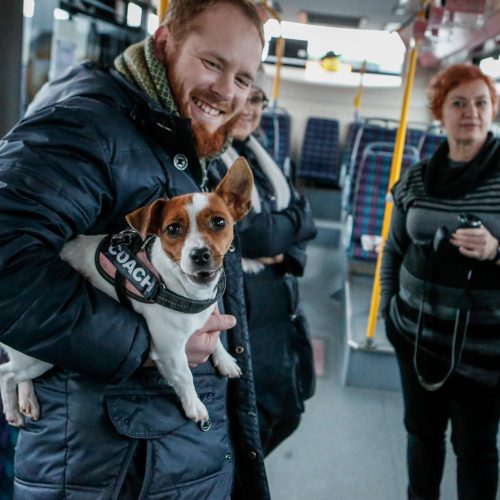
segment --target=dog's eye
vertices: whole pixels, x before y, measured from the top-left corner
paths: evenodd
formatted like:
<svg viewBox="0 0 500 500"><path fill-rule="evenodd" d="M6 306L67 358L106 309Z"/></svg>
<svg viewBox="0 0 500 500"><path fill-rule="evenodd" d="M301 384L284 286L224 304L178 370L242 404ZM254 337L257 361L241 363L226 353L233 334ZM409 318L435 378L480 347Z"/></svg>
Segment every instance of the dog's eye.
<svg viewBox="0 0 500 500"><path fill-rule="evenodd" d="M167 235L172 237L181 235L182 233L182 226L178 223L173 223L168 225L165 231Z"/></svg>
<svg viewBox="0 0 500 500"><path fill-rule="evenodd" d="M213 229L217 230L221 230L225 228L226 226L226 222L224 218L220 217L214 217L211 221L211 223L210 224Z"/></svg>

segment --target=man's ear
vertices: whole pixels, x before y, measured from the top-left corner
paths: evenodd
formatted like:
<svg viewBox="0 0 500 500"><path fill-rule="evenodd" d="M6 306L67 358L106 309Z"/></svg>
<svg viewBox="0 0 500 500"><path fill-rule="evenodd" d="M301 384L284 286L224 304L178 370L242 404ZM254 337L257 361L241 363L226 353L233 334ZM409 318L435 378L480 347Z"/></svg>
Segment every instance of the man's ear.
<svg viewBox="0 0 500 500"><path fill-rule="evenodd" d="M126 218L127 223L136 231L140 234L142 239L145 240L148 235L156 235L161 227L161 217L164 207L168 200L164 199L159 199L154 202L146 206L137 209L127 215Z"/></svg>
<svg viewBox="0 0 500 500"><path fill-rule="evenodd" d="M170 31L168 27L164 25L158 27L153 36L154 46L156 56L160 61L165 62L165 57L167 44L170 37Z"/></svg>
<svg viewBox="0 0 500 500"><path fill-rule="evenodd" d="M238 221L248 213L251 207L251 199L253 188L253 174L245 158L239 157L229 169L225 176L216 188L215 193L219 195L224 201L229 209L235 221Z"/></svg>

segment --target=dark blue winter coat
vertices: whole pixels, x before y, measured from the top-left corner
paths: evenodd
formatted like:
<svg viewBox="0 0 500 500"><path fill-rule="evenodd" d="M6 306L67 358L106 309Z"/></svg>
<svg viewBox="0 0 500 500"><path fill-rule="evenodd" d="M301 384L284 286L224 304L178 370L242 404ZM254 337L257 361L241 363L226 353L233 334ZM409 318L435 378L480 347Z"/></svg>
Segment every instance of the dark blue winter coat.
<svg viewBox="0 0 500 500"><path fill-rule="evenodd" d="M243 372L241 379L228 381L217 374L210 361L194 369L195 385L211 416L211 427L207 432L185 417L177 397L154 368L140 368L148 354L149 335L144 319L96 289L58 257L63 244L76 235L113 233L125 229L125 214L156 199L199 190L203 176L195 153L189 120L171 116L113 71L105 70L86 62L42 90L24 119L0 142L0 341L56 366L34 383L42 414L39 422L29 422L21 433L16 454L15 499L71 499L84 500L138 498L141 484L123 486L124 477L136 449L143 450L145 459L137 476L144 480L140 499L226 499L236 466L233 498L255 500L269 497L258 433L244 304L240 258L237 250L226 258L227 290L224 300L224 311L237 317L238 325L228 334L229 352L236 357ZM173 167L176 154L185 154L189 165L184 171Z"/></svg>

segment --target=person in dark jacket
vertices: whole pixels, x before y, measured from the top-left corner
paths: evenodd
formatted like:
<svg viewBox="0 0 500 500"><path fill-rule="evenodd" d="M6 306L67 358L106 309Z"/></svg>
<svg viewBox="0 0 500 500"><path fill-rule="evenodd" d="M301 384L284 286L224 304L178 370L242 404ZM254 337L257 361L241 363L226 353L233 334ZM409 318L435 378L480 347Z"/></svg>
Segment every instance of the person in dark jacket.
<svg viewBox="0 0 500 500"><path fill-rule="evenodd" d="M447 427L451 422L451 440L457 459L457 487L459 500L495 500L498 478L497 437L500 409L500 142L488 131L498 108L498 99L493 82L474 65L460 64L445 68L431 80L428 91L431 111L434 117L442 122L447 138L432 157L408 169L393 188L394 209L388 239L384 249L381 273L381 307L386 319L387 335L395 350L400 369L405 410L404 419L407 435L408 499L438 500L445 455L445 435Z"/></svg>
<svg viewBox="0 0 500 500"><path fill-rule="evenodd" d="M158 198L209 189L206 172L208 164L223 149L233 120L243 107L259 65L263 43L261 22L253 3L248 0L172 0L164 23L151 38L130 47L116 59L114 68L102 68L85 62L42 89L23 118L0 142L0 342L56 366L34 382L41 411L38 422L27 419L18 439L15 468L15 499L77 499L269 499L257 422L238 241L225 261L227 291L216 315L190 340L187 350L197 390L212 419L201 426L186 418L175 394L154 367L148 367L149 337L144 319L89 284L84 277L60 260L59 253L64 243L79 234L114 234L126 228L125 214ZM243 371L241 378L227 382L207 359L219 337L219 331L232 327L230 334L221 336Z"/></svg>
<svg viewBox="0 0 500 500"><path fill-rule="evenodd" d="M254 175L254 187L251 213L237 225L240 238L245 276L245 289L261 440L266 455L272 451L298 427L304 408L304 401L314 393L315 378L312 351L306 320L299 306L297 275L302 277L306 261L306 244L316 236L316 228L306 199L298 194L269 154L252 133L258 130L263 109L267 103L266 88L269 81L261 68L242 112L233 129L234 139L231 148L221 156L227 169L238 155L248 160Z"/></svg>

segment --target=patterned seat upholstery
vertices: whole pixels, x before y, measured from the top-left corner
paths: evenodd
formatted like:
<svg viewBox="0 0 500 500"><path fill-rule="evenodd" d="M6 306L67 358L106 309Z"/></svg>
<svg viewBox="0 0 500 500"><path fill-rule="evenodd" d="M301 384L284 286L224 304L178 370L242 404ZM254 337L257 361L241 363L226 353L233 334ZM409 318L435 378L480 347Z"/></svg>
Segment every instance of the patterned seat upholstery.
<svg viewBox="0 0 500 500"><path fill-rule="evenodd" d="M442 143L445 139L444 135L436 133L426 133L421 140L419 148L420 154L421 159L423 159L431 157Z"/></svg>
<svg viewBox="0 0 500 500"><path fill-rule="evenodd" d="M348 254L351 258L369 261L375 261L377 257L376 251L365 251L362 246L360 238L364 235L380 236L381 234L385 203L394 146L393 142L375 142L370 144L365 148L357 175L353 195L353 203L352 208L353 224ZM401 168L403 170L416 163L419 157L417 148L406 144L403 156Z"/></svg>
<svg viewBox="0 0 500 500"><path fill-rule="evenodd" d="M322 118L312 117L308 119L303 144L297 177L318 183L319 184L338 187L340 170L339 159L339 124L338 120Z"/></svg>
<svg viewBox="0 0 500 500"><path fill-rule="evenodd" d="M260 126L265 135L266 140L264 145L279 166L285 171L285 164L288 160L290 156L290 132L291 124L290 115L284 110L280 108L267 110L262 114Z"/></svg>
<svg viewBox="0 0 500 500"><path fill-rule="evenodd" d="M358 172L366 145L372 142L390 142L394 143L396 135L396 130L391 122L392 127L390 128L384 123L383 125L371 123L369 119L363 120L365 121L352 123L349 127L345 144L342 162L343 162L342 168L345 172L345 181L343 182L342 205L343 218L347 217L347 214L352 214L352 206Z"/></svg>
<svg viewBox="0 0 500 500"><path fill-rule="evenodd" d="M424 129L413 128L408 126L406 134L405 144L414 146L420 151L420 146L426 133Z"/></svg>

